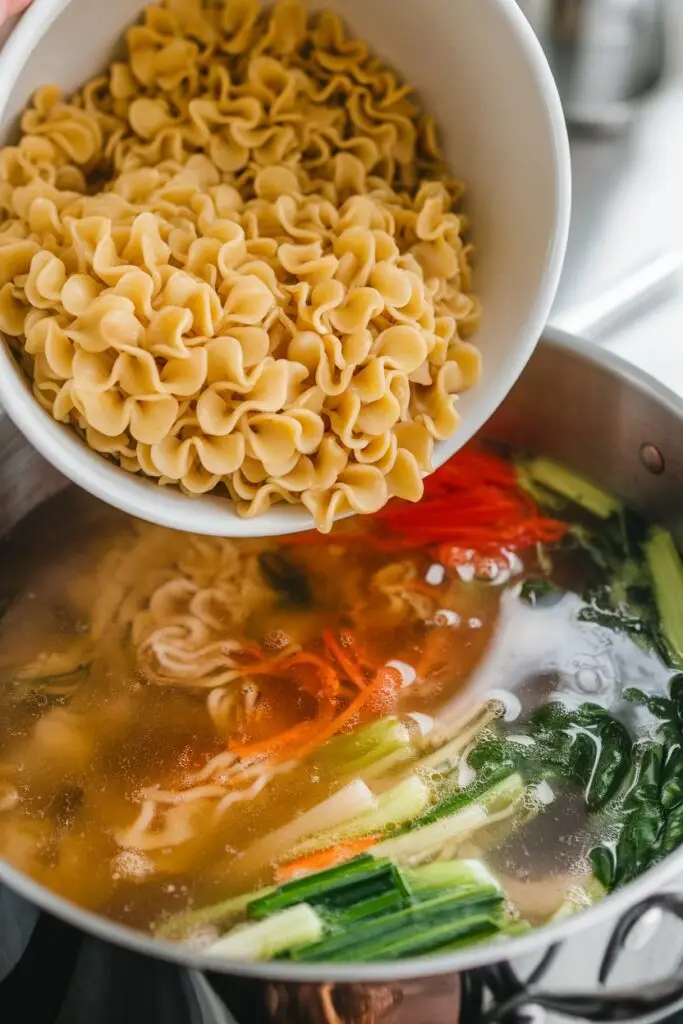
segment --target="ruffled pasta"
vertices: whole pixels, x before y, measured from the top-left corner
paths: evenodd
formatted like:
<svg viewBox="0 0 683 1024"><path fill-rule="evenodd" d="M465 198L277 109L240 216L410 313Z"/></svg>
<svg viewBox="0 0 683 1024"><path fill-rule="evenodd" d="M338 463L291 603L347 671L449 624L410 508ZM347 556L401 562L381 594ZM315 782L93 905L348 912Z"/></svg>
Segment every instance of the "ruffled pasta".
<svg viewBox="0 0 683 1024"><path fill-rule="evenodd" d="M38 401L58 420L74 427L90 446L125 469L198 494L224 487L243 516L259 515L276 502L303 503L324 532L344 512L374 513L393 495L419 500L434 441L449 437L457 427L456 397L480 376L479 352L467 339L476 327L480 310L471 288L465 217L456 210L463 186L451 180L439 154L433 126L406 87L327 11L310 19L294 0L282 0L264 14L254 0L231 0L222 8L195 0L168 0L127 32L128 55L66 103L54 87L41 88L23 117L21 139L0 153L0 328L12 341Z"/></svg>

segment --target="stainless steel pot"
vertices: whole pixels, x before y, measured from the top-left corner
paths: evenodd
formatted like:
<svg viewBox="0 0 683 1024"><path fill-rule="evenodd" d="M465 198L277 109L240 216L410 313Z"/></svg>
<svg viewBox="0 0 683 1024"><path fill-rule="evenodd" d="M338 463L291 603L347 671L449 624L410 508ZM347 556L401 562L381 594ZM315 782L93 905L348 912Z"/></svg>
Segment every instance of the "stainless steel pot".
<svg viewBox="0 0 683 1024"><path fill-rule="evenodd" d="M591 985L585 974L587 965L597 968L604 955L607 975L635 919L661 912L683 919L683 896L675 893L676 880L683 877L683 848L636 881L592 909L563 922L498 945L484 945L437 957L386 964L322 967L279 962L228 966L185 948L159 942L72 906L0 860L0 881L32 904L92 935L150 957L173 962L188 970L191 984L219 1011L241 995L253 1009L265 986L253 989L245 978L268 981L268 1010L243 1019L313 1022L439 1024L460 1019L482 1019L483 1005L489 1000L488 1020L499 1019L504 1009L530 1002L589 1020L653 1019L664 1009L683 1003L683 974L676 970L683 953L683 935L659 922L656 933L635 966L627 959L622 967L623 987L571 995L566 988ZM487 435L564 461L599 481L643 513L668 525L683 544L683 403L666 388L612 354L558 333L548 332L516 387L486 429ZM0 419L0 535L28 511L67 484L30 447L4 417ZM2 959L0 955L0 998L2 993ZM577 963L582 963L583 978L577 976Z"/></svg>
<svg viewBox="0 0 683 1024"><path fill-rule="evenodd" d="M617 129L627 126L633 114L633 101L641 97L658 83L663 73L665 60L665 6L662 0L517 0L541 41L554 73L568 122L574 127Z"/></svg>

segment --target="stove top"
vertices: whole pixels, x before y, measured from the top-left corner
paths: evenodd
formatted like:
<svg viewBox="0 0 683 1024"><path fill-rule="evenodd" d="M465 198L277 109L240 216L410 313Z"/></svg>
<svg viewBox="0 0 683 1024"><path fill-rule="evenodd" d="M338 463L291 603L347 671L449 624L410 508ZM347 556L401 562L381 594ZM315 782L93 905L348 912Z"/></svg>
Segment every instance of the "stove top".
<svg viewBox="0 0 683 1024"><path fill-rule="evenodd" d="M153 960L98 940L35 908L6 888L0 887L0 1021L7 1024L133 1024L232 1024L231 1018L206 1015L186 971L173 965Z"/></svg>
<svg viewBox="0 0 683 1024"><path fill-rule="evenodd" d="M0 1024L461 1024L524 1024L558 1021L557 1012L592 1020L633 1020L656 1008L655 1003L643 1001L644 985L664 971L668 979L659 988L659 1006L681 1006L682 975L673 973L682 960L683 946L680 924L672 933L662 911L683 920L683 897L678 893L653 897L631 914L633 921L610 927L601 952L590 955L597 929L579 936L580 961L572 960L570 943L552 948L522 976L507 963L462 974L392 985L289 985L202 974L112 945L93 937L41 911L0 884ZM620 957L617 981L630 988L629 1001L609 1002L604 989L589 999L571 993L596 987L594 978L607 947ZM649 914L648 937L639 939L638 957L623 952L634 921L645 924ZM647 1019L683 1023L681 1012L668 1017L664 1009L648 1013ZM531 990L544 992L542 1009L529 998Z"/></svg>

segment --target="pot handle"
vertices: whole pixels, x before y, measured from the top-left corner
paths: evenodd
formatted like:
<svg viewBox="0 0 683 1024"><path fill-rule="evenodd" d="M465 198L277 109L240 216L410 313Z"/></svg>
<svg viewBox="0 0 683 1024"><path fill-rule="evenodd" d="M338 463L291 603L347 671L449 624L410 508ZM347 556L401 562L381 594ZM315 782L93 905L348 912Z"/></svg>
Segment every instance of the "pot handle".
<svg viewBox="0 0 683 1024"><path fill-rule="evenodd" d="M533 973L525 986L521 981L515 994L499 1003L482 1017L483 1024L493 1024L524 1006L537 1006L569 1017L598 1022L631 1021L653 1019L665 1011L671 1012L683 1003L683 966L667 978L640 985L635 989L624 988L583 993L556 993L544 990L538 985L553 959L554 948ZM606 983L633 928L650 909L658 908L683 922L683 893L663 893L651 896L629 909L618 922L605 951L599 973L600 984Z"/></svg>

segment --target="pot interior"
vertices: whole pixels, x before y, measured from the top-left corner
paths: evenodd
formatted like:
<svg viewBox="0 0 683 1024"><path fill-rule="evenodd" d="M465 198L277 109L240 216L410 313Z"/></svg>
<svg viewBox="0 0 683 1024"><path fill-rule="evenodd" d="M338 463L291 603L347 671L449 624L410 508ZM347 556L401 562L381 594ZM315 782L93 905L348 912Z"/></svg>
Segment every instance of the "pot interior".
<svg viewBox="0 0 683 1024"><path fill-rule="evenodd" d="M642 513L668 526L681 541L680 495L683 484L683 461L674 443L683 417L679 401L652 381L607 355L584 345L571 345L559 338L548 338L541 344L522 378L484 432L487 438L559 460L592 478ZM0 505L4 533L44 500L62 489L65 484L4 421L0 421L0 455L2 462ZM380 964L351 967L279 964L245 964L245 973L292 978L321 977L342 979L361 975L366 979L446 971L468 967L500 957L500 948L476 947L427 960L413 960L388 966ZM68 905L0 863L0 876L35 901L89 929L148 952L216 969L216 962L189 950L152 942L149 938ZM529 951L612 913L629 899L629 890L642 891L674 868L675 853L652 872L589 911L526 936L507 940L506 950Z"/></svg>

